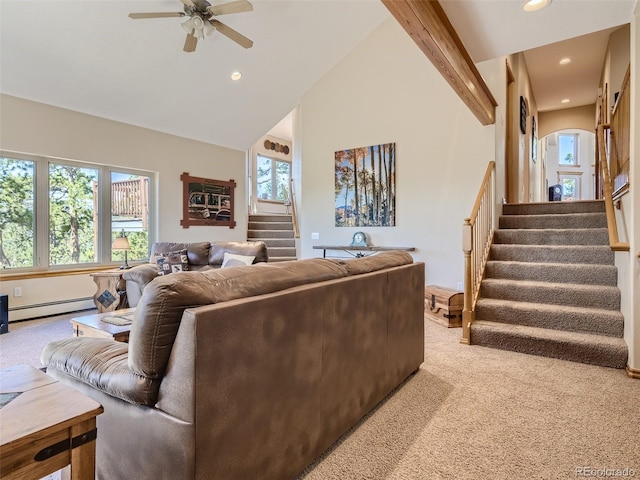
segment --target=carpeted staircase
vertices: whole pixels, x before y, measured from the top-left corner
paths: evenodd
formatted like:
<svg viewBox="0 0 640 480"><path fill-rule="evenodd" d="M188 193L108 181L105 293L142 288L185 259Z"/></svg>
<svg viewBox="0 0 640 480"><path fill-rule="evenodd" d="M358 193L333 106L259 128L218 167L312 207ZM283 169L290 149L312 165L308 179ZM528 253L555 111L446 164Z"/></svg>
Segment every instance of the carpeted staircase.
<svg viewBox="0 0 640 480"><path fill-rule="evenodd" d="M278 215L254 214L249 216L247 239L250 241L264 241L267 247L268 257L269 262L296 260L297 258L293 228L292 219L291 215Z"/></svg>
<svg viewBox="0 0 640 480"><path fill-rule="evenodd" d="M476 319L471 328L471 340L472 344L609 367L624 368L627 362L628 349L623 337L624 320L620 310L620 292L617 286L617 270L614 264L614 255L609 246L605 209L603 201L583 201L504 205L494 240L476 308Z"/></svg>

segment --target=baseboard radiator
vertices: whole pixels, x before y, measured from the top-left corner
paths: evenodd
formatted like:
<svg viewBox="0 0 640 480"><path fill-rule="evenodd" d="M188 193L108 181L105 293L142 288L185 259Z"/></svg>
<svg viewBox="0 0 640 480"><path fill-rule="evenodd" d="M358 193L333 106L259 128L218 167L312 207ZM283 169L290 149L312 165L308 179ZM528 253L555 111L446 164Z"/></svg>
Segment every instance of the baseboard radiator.
<svg viewBox="0 0 640 480"><path fill-rule="evenodd" d="M92 297L84 297L29 305L24 305L13 307L9 306L8 310L9 318L9 323L16 321L26 320L31 319L74 312L96 308Z"/></svg>

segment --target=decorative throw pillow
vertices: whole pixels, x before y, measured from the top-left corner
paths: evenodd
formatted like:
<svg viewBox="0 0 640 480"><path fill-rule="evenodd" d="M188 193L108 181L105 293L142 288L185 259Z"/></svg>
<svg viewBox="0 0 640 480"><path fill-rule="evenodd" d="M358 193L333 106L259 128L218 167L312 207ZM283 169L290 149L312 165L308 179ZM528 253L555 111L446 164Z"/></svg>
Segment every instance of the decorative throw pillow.
<svg viewBox="0 0 640 480"><path fill-rule="evenodd" d="M224 252L224 256L222 266L222 268L234 266L247 265L251 265L256 257L254 256L249 256L245 255L233 254L226 252Z"/></svg>
<svg viewBox="0 0 640 480"><path fill-rule="evenodd" d="M166 275L172 273L189 270L188 261L187 250L185 250L156 254L156 262L158 269L160 275Z"/></svg>

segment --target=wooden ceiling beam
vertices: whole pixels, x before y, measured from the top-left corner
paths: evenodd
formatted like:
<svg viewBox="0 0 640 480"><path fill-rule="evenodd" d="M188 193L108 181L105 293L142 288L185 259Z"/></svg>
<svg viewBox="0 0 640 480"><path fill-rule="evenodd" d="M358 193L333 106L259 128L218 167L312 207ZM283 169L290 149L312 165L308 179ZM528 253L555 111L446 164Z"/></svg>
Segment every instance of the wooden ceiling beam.
<svg viewBox="0 0 640 480"><path fill-rule="evenodd" d="M407 32L483 125L490 125L495 123L495 108L497 104L489 89L481 76L447 17L439 2L435 0L380 0Z"/></svg>

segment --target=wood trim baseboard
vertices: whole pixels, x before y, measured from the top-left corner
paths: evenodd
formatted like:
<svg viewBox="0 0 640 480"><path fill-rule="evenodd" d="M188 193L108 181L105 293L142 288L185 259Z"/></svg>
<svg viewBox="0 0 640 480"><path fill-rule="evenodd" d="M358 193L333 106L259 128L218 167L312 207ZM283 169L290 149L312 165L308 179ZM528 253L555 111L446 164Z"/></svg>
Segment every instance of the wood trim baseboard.
<svg viewBox="0 0 640 480"><path fill-rule="evenodd" d="M497 103L470 57L463 44L438 1L434 0L381 0L386 7L437 69L483 125L490 125L495 123L495 110Z"/></svg>
<svg viewBox="0 0 640 480"><path fill-rule="evenodd" d="M634 379L640 379L640 369L636 369L632 368L627 364L626 369L627 376Z"/></svg>

